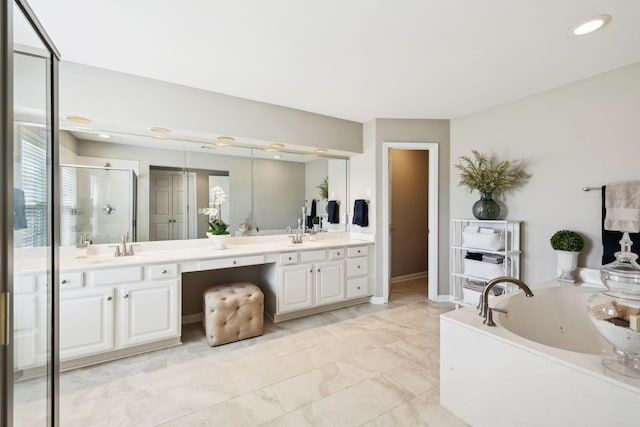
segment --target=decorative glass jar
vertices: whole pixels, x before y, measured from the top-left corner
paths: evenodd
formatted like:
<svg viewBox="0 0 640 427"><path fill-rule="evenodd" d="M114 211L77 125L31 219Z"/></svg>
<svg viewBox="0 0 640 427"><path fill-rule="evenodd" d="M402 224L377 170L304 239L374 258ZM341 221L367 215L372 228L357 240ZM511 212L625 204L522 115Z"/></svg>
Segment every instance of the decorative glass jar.
<svg viewBox="0 0 640 427"><path fill-rule="evenodd" d="M631 241L627 232L620 242L622 250L615 253L616 261L601 267L601 279L607 290L592 296L587 303L587 309L591 320L596 328L613 347L617 357L603 359L603 365L614 372L629 377L640 379L640 266L637 262L638 255L631 252Z"/></svg>

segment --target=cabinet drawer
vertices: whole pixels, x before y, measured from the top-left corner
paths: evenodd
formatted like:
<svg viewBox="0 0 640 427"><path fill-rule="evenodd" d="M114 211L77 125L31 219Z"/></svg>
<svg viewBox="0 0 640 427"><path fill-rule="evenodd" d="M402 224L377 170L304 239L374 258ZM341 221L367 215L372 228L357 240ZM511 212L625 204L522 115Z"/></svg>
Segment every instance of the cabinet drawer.
<svg viewBox="0 0 640 427"><path fill-rule="evenodd" d="M160 265L148 266L148 278L152 280L175 278L178 276L178 264L164 264Z"/></svg>
<svg viewBox="0 0 640 427"><path fill-rule="evenodd" d="M308 262L321 261L326 259L326 251L324 250L310 250L306 251L302 251L300 254L301 260L301 262Z"/></svg>
<svg viewBox="0 0 640 427"><path fill-rule="evenodd" d="M368 253L368 247L366 246L358 246L356 247L349 247L347 250L348 257L355 257L366 256Z"/></svg>
<svg viewBox="0 0 640 427"><path fill-rule="evenodd" d="M330 249L329 253L329 257L331 260L336 259L343 259L345 255L345 248L337 248L335 249Z"/></svg>
<svg viewBox="0 0 640 427"><path fill-rule="evenodd" d="M262 264L264 263L264 256L253 256L230 258L210 260L203 260L199 261L199 270L209 270L226 268L244 266Z"/></svg>
<svg viewBox="0 0 640 427"><path fill-rule="evenodd" d="M284 265L294 264L298 263L298 256L297 252L291 252L287 253L284 253L280 254L279 259L279 264Z"/></svg>
<svg viewBox="0 0 640 427"><path fill-rule="evenodd" d="M347 298L352 298L364 296L369 295L368 277L363 277L361 278L351 279L347 281Z"/></svg>
<svg viewBox="0 0 640 427"><path fill-rule="evenodd" d="M364 275L368 275L368 257L362 257L360 258L347 259L347 275L348 277Z"/></svg>
<svg viewBox="0 0 640 427"><path fill-rule="evenodd" d="M94 286L110 285L122 283L142 281L142 266L134 266L132 267L127 267L98 270L93 270L89 271L90 283Z"/></svg>
<svg viewBox="0 0 640 427"><path fill-rule="evenodd" d="M72 289L78 289L83 287L83 272L75 272L73 273L60 273L60 283L59 287L61 290Z"/></svg>

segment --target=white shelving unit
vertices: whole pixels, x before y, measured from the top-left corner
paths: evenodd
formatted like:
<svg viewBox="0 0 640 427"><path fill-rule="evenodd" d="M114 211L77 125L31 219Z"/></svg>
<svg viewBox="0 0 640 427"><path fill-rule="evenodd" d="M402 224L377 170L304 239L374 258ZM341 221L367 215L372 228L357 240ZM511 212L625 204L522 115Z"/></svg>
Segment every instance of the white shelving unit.
<svg viewBox="0 0 640 427"><path fill-rule="evenodd" d="M506 276L520 279L520 235L521 221L497 220L452 219L451 257L452 263L450 288L456 303L460 305L477 305L481 294L481 290L475 290L464 287L472 282L478 285L485 284L495 277ZM465 259L466 252L472 252L489 255L504 257L502 264L495 264ZM477 227L481 229L495 229L495 234L479 233L475 235L465 231L465 227ZM505 283L505 292L510 292L518 288L517 286ZM503 247L498 243L504 243Z"/></svg>

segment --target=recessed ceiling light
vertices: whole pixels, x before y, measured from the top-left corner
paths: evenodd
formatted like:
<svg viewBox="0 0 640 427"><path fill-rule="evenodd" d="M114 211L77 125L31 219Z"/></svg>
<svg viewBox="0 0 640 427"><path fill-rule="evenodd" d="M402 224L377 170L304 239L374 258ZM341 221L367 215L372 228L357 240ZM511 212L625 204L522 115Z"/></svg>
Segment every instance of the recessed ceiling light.
<svg viewBox="0 0 640 427"><path fill-rule="evenodd" d="M111 138L111 136L107 134L99 134L99 137L107 139Z"/></svg>
<svg viewBox="0 0 640 427"><path fill-rule="evenodd" d="M278 159L279 159L283 156L279 155L274 155L273 158Z"/></svg>
<svg viewBox="0 0 640 427"><path fill-rule="evenodd" d="M600 15L592 18L574 27L572 31L574 35L580 36L592 33L602 28L611 20L611 16L607 15Z"/></svg>
<svg viewBox="0 0 640 427"><path fill-rule="evenodd" d="M286 145L279 143L272 143L270 146L274 148L282 148Z"/></svg>
<svg viewBox="0 0 640 427"><path fill-rule="evenodd" d="M78 116L65 116L66 120L78 123L90 123L91 121L90 119Z"/></svg>
<svg viewBox="0 0 640 427"><path fill-rule="evenodd" d="M277 151L277 150L270 148L266 148L262 150L265 152L273 152Z"/></svg>
<svg viewBox="0 0 640 427"><path fill-rule="evenodd" d="M226 141L230 142L231 141L235 141L235 138L228 136L219 136L216 138L220 141Z"/></svg>
<svg viewBox="0 0 640 427"><path fill-rule="evenodd" d="M214 145L218 147L225 147L230 145L226 143L225 143L215 143Z"/></svg>
<svg viewBox="0 0 640 427"><path fill-rule="evenodd" d="M158 127L152 127L148 129L152 132L161 133L167 133L171 132L171 130L166 128Z"/></svg>
<svg viewBox="0 0 640 427"><path fill-rule="evenodd" d="M322 149L318 148L320 149L316 149L315 148L314 153L319 153L317 154L324 153L325 153L329 150L325 149Z"/></svg>

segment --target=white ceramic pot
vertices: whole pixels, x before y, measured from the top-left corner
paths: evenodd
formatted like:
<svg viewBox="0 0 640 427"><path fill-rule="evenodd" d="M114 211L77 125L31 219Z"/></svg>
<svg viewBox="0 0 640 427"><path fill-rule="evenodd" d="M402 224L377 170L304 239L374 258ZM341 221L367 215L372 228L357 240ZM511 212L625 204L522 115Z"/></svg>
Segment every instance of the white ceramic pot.
<svg viewBox="0 0 640 427"><path fill-rule="evenodd" d="M215 235L208 232L207 233L207 237L212 241L214 249L219 249L217 250L225 249L226 247L226 241L229 236L228 234L226 235Z"/></svg>
<svg viewBox="0 0 640 427"><path fill-rule="evenodd" d="M575 283L575 279L573 276L573 272L577 269L578 258L579 252L567 251L556 250L558 263L558 267L561 272L560 277L559 275L558 280L571 283Z"/></svg>

